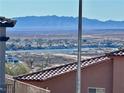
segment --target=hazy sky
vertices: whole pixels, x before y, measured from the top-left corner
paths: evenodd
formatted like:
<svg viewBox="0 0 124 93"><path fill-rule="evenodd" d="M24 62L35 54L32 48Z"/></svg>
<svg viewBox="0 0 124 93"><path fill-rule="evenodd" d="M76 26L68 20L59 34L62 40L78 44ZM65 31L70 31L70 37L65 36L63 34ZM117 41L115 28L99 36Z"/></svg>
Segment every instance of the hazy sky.
<svg viewBox="0 0 124 93"><path fill-rule="evenodd" d="M67 16L77 16L78 12L77 13L78 7L78 0L0 0L0 16L12 17L23 16L30 16L32 15L37 16L50 15ZM106 20L110 20L108 19L115 20L124 20L124 0L83 0L83 15L86 17L95 19Z"/></svg>

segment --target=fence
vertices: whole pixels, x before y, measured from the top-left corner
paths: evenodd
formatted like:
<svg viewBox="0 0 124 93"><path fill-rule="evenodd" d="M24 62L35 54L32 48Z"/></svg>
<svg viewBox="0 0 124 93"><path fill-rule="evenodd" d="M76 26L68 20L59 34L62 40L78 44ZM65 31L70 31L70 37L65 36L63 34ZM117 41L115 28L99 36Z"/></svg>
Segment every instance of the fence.
<svg viewBox="0 0 124 93"><path fill-rule="evenodd" d="M6 87L6 93L14 93L14 85L12 84L7 84Z"/></svg>
<svg viewBox="0 0 124 93"><path fill-rule="evenodd" d="M19 81L15 81L12 79L7 78L6 80L7 86L7 93L50 93L50 91L45 89L34 86L30 84L24 83Z"/></svg>

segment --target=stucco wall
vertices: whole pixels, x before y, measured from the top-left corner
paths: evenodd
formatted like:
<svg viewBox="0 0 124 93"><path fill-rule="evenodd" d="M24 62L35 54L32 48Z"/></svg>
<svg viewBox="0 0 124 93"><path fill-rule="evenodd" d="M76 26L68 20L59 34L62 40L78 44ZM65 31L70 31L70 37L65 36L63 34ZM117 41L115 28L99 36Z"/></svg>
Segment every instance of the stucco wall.
<svg viewBox="0 0 124 93"><path fill-rule="evenodd" d="M88 68L83 70L82 77L83 81L82 79L83 88L82 93L88 93L88 87L94 87L101 88L105 88L105 93L112 93L112 88L113 76L112 78L113 74L113 62L111 62L112 60L105 62L92 66L88 67Z"/></svg>
<svg viewBox="0 0 124 93"><path fill-rule="evenodd" d="M37 81L32 81L34 82L30 81L32 82L28 81L24 81L29 83L35 85L39 87L41 87L45 89L48 89L52 92L50 93L76 93L74 92L75 90L75 73L73 72L71 73L63 74L63 75L49 79L43 82Z"/></svg>
<svg viewBox="0 0 124 93"><path fill-rule="evenodd" d="M117 56L119 57L114 57L114 63L113 67L114 65L113 76L113 93L124 93L124 57L120 56L122 57Z"/></svg>

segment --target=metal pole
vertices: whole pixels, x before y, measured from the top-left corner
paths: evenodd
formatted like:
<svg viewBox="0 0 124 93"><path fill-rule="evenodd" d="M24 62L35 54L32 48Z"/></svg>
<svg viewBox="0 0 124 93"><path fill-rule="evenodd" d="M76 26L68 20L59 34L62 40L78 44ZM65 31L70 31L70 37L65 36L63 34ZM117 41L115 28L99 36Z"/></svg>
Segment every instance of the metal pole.
<svg viewBox="0 0 124 93"><path fill-rule="evenodd" d="M77 70L77 74L76 87L76 93L81 93L81 46L82 32L82 0L79 0L79 11L78 24L78 59Z"/></svg>
<svg viewBox="0 0 124 93"><path fill-rule="evenodd" d="M0 17L0 93L6 93L6 89L5 78L5 54L6 46L6 42L9 38L10 37L6 37L6 27L14 27L14 26L16 22L15 20L8 19L4 17Z"/></svg>
<svg viewBox="0 0 124 93"><path fill-rule="evenodd" d="M6 92L5 79L5 54L6 42L4 41L0 41L0 93L5 93ZM6 37L6 28L4 27L0 27L0 37Z"/></svg>

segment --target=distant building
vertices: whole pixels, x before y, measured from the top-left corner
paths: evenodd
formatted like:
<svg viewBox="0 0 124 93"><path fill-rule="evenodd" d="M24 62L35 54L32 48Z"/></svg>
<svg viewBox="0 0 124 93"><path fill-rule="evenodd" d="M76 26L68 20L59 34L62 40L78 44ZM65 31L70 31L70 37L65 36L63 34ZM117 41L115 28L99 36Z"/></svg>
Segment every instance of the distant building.
<svg viewBox="0 0 124 93"><path fill-rule="evenodd" d="M6 58L6 63L20 63L20 60L18 58L11 56L7 55L5 56Z"/></svg>
<svg viewBox="0 0 124 93"><path fill-rule="evenodd" d="M112 52L100 57L93 58L84 60L81 64L82 70L82 74L81 76L82 80L81 85L82 83L82 93L124 93L124 50L119 50L121 51ZM50 93L75 93L76 77L76 71L77 63L70 63L65 65L49 69L37 72L24 75L15 77L14 79L30 84L46 89L48 89L52 92Z"/></svg>

